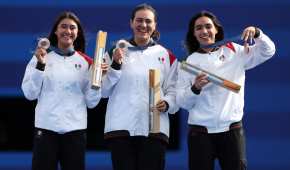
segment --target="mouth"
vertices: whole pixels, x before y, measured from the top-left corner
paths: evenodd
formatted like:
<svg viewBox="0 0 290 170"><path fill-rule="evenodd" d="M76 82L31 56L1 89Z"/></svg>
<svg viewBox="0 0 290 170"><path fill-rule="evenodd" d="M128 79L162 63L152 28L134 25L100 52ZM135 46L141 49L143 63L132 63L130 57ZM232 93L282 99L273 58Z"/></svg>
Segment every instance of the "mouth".
<svg viewBox="0 0 290 170"><path fill-rule="evenodd" d="M73 40L73 36L68 34L62 34L61 37L62 39L67 40Z"/></svg>
<svg viewBox="0 0 290 170"><path fill-rule="evenodd" d="M149 33L148 32L146 28L142 28L140 27L136 29L138 33L145 34Z"/></svg>
<svg viewBox="0 0 290 170"><path fill-rule="evenodd" d="M212 36L208 35L202 35L198 37L199 40L201 44L202 44L206 45L215 43L215 42Z"/></svg>
<svg viewBox="0 0 290 170"><path fill-rule="evenodd" d="M205 34L203 35L202 35L199 37L201 40L206 41L211 40L211 37L209 35Z"/></svg>

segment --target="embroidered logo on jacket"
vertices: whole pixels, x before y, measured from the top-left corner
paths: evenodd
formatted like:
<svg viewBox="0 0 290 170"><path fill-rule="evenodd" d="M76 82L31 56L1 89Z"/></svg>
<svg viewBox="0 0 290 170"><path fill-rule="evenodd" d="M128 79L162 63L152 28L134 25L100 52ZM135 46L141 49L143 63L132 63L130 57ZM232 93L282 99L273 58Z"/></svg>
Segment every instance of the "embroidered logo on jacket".
<svg viewBox="0 0 290 170"><path fill-rule="evenodd" d="M223 62L224 60L225 62L225 56L223 55L222 54L219 58L219 60Z"/></svg>
<svg viewBox="0 0 290 170"><path fill-rule="evenodd" d="M164 64L165 60L165 58L163 57L158 57L159 62L162 64Z"/></svg>
<svg viewBox="0 0 290 170"><path fill-rule="evenodd" d="M80 70L82 66L80 65L82 64L75 64L75 68L78 70Z"/></svg>

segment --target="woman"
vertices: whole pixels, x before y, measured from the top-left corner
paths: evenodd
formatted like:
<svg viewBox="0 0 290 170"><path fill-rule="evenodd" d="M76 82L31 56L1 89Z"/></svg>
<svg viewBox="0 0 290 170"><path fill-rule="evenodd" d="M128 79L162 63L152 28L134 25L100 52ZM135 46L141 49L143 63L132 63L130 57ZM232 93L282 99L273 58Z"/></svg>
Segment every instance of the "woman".
<svg viewBox="0 0 290 170"><path fill-rule="evenodd" d="M22 85L22 89L26 98L30 100L37 100L37 105L35 111L35 129L32 168L34 170L57 170L59 161L62 170L85 170L85 164L86 133L87 123L87 107L92 108L96 106L101 98L101 94L100 90L91 89L89 69L92 62L91 58L84 54L85 50L85 39L83 29L77 16L70 12L64 12L58 16L49 36L51 46L48 51L40 47L37 48L33 57L27 66Z"/></svg>
<svg viewBox="0 0 290 170"><path fill-rule="evenodd" d="M244 29L241 38L245 42L244 46L239 45L231 42L221 46L213 47L209 46L224 39L224 35L223 28L216 17L211 12L203 11L194 16L190 21L186 40L186 44L189 54L186 62L199 66L206 70L226 79L230 80L242 86L238 94L209 82L206 74L202 73L195 76L181 69L179 70L177 88L177 102L180 107L188 110L189 114L188 122L189 126L188 142L189 156L189 169L194 170L214 170L214 160L217 158L223 170L237 170L246 169L245 138L243 131L242 123L244 99L245 71L258 65L271 58L275 52L275 47L273 43L259 28L251 26ZM254 39L255 45L249 46L247 42L247 41Z"/></svg>
<svg viewBox="0 0 290 170"><path fill-rule="evenodd" d="M102 91L103 96L109 97L107 108L105 124L105 136L110 150L114 170L163 170L165 163L165 153L169 135L169 122L168 113L176 113L175 94L175 85L177 78L176 70L177 62L174 56L167 50L155 41L159 39L159 34L156 28L157 22L157 18L156 11L149 5L145 4L141 4L134 9L131 16L130 25L133 32L133 37L126 41L128 48L113 48L110 52L113 61L109 70L103 80ZM160 133L149 133L149 69L159 69L161 73L161 99L154 108L160 112Z"/></svg>

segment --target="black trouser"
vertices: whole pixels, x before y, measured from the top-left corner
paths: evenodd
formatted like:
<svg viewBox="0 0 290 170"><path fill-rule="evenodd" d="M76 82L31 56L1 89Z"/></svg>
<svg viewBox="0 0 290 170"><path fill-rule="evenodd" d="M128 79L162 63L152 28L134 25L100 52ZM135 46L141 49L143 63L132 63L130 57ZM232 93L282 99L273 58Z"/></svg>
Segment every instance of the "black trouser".
<svg viewBox="0 0 290 170"><path fill-rule="evenodd" d="M35 128L34 141L33 153L32 166L32 170L57 170L58 164L59 163L62 170L85 170L85 160L86 138L86 134L85 130L80 130L67 133L63 134L59 134L51 131Z"/></svg>
<svg viewBox="0 0 290 170"><path fill-rule="evenodd" d="M189 160L188 158L189 164L189 170L214 170L214 163L215 159L218 159L220 166L222 170L246 170L245 142L245 138L243 129L240 123L231 125L230 131L220 133L208 134L206 128L201 126L191 125L189 128L188 140Z"/></svg>
<svg viewBox="0 0 290 170"><path fill-rule="evenodd" d="M111 152L111 155L113 167L114 170L164 170L165 162L165 154L167 143L159 139L148 137L136 136L126 137L115 137L107 140L109 148Z"/></svg>

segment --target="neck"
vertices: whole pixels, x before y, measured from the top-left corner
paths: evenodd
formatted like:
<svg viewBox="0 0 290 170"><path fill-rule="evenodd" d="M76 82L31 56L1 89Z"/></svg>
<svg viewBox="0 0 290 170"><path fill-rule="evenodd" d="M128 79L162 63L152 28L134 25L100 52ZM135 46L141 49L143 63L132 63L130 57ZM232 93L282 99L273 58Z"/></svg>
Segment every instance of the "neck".
<svg viewBox="0 0 290 170"><path fill-rule="evenodd" d="M58 46L57 48L53 49L53 51L54 51L58 54L64 56L69 56L73 55L75 51L73 46L65 47L66 48Z"/></svg>
<svg viewBox="0 0 290 170"><path fill-rule="evenodd" d="M151 39L138 39L134 38L134 40L138 47L139 46L144 46L148 45L148 44L150 40Z"/></svg>
<svg viewBox="0 0 290 170"><path fill-rule="evenodd" d="M212 52L213 50L213 48L201 48L201 50L202 50L208 53L208 52Z"/></svg>
<svg viewBox="0 0 290 170"><path fill-rule="evenodd" d="M214 48L200 48L196 51L198 52L201 53L209 53L215 51L219 49L218 47Z"/></svg>
<svg viewBox="0 0 290 170"><path fill-rule="evenodd" d="M68 45L58 44L57 48L64 52L68 52L72 50L73 48L74 50L74 46L72 45Z"/></svg>

